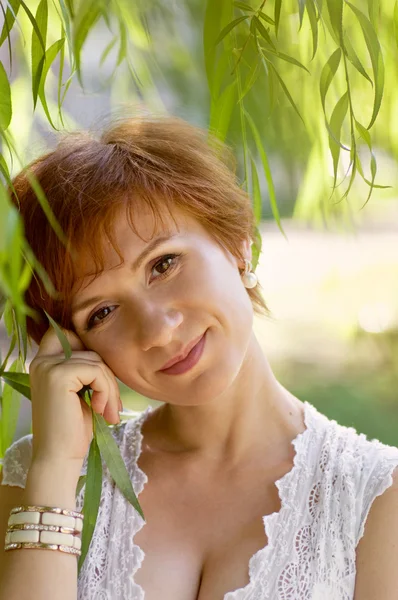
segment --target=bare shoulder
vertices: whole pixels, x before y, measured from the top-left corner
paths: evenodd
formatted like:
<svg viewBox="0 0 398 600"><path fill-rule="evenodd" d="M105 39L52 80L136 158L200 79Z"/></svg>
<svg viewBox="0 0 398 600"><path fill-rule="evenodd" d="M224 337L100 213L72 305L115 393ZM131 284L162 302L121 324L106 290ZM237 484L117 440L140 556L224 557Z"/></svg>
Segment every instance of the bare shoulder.
<svg viewBox="0 0 398 600"><path fill-rule="evenodd" d="M378 597L384 600L397 600L398 577L398 466L392 473L393 483L386 491L375 499L371 507L366 522L364 534L357 546L356 555L357 570L354 600L373 600Z"/></svg>

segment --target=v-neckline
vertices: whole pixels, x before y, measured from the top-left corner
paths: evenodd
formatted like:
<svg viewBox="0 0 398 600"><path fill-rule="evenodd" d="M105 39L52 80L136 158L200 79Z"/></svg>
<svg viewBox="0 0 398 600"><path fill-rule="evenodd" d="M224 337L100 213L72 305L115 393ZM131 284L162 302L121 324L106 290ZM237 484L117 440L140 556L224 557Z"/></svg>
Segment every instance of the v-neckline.
<svg viewBox="0 0 398 600"><path fill-rule="evenodd" d="M278 525L283 519L287 510L296 510L297 504L290 505L288 499L288 493L290 486L303 465L311 435L315 427L316 416L322 417L315 407L306 401L303 401L305 429L296 436L291 442L295 451L292 468L275 482L280 500L280 510L262 517L267 544L256 552L249 560L248 568L249 572L249 582L246 586L228 592L224 595L223 600L245 600L247 594L251 591L264 564L268 564L271 551L275 545L275 538L274 534L278 529ZM147 475L137 464L142 451L142 443L143 439L142 428L147 416L155 409L150 405L131 423L136 431L135 466L142 482L141 490L135 491L138 498L148 481ZM137 570L140 568L145 557L145 552L133 541L134 548L143 558ZM142 600L145 600L145 590L136 582ZM134 535L147 523L141 518L141 526Z"/></svg>

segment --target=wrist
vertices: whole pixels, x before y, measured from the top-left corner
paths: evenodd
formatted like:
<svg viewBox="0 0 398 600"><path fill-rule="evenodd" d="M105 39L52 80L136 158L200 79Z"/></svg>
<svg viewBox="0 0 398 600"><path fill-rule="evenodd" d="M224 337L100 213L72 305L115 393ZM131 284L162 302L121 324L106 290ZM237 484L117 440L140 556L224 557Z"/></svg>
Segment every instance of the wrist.
<svg viewBox="0 0 398 600"><path fill-rule="evenodd" d="M33 460L27 475L27 479L25 489L21 500L23 504L60 507L72 510L76 510L76 488L80 474L81 468L76 465Z"/></svg>

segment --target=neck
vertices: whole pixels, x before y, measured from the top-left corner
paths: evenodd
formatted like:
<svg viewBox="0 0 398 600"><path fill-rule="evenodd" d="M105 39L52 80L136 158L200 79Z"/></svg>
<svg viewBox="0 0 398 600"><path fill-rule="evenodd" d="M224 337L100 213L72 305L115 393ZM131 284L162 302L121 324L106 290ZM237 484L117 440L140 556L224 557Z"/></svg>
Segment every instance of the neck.
<svg viewBox="0 0 398 600"><path fill-rule="evenodd" d="M290 443L298 433L305 429L301 402L293 396L277 381L257 340L253 333L244 362L232 385L221 395L204 405L184 406L167 403L155 411L148 425L153 434L146 438L153 441L153 448L162 452L183 454L188 457L214 464L234 465L259 452L276 460L285 452L287 447L291 450Z"/></svg>

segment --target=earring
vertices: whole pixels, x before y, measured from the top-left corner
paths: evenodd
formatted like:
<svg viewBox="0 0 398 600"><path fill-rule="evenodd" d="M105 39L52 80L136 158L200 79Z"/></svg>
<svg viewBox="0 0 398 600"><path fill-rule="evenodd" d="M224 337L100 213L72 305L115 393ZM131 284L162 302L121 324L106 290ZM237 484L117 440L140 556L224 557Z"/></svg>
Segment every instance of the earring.
<svg viewBox="0 0 398 600"><path fill-rule="evenodd" d="M252 267L251 263L248 259L244 259L245 261L245 270L242 275L242 280L245 287L250 289L255 287L256 286L258 282L258 278L256 274L255 273L251 271Z"/></svg>

